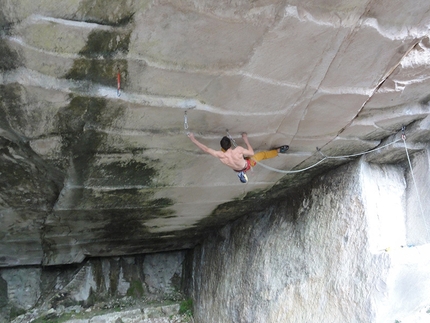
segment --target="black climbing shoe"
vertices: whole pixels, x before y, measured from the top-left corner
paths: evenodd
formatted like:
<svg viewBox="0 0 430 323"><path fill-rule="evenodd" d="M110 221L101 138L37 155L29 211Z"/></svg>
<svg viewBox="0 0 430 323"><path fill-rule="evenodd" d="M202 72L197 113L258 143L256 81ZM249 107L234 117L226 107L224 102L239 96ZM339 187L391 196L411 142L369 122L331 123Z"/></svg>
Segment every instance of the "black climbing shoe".
<svg viewBox="0 0 430 323"><path fill-rule="evenodd" d="M286 153L288 151L289 147L288 145L284 145L277 148L278 150L279 148L279 153Z"/></svg>
<svg viewBox="0 0 430 323"><path fill-rule="evenodd" d="M238 173L238 176L239 178L242 183L247 183L248 181L247 175L242 171Z"/></svg>

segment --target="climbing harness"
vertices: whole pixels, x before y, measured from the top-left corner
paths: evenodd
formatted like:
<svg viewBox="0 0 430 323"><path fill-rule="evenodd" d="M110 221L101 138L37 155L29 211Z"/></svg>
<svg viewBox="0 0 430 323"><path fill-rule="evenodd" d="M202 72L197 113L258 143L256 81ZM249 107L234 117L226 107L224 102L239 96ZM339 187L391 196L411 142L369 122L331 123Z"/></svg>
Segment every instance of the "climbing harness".
<svg viewBox="0 0 430 323"><path fill-rule="evenodd" d="M117 96L120 97L121 95L121 77L120 70L118 67L117 78Z"/></svg>
<svg viewBox="0 0 430 323"><path fill-rule="evenodd" d="M382 146L360 153L348 155L338 156L328 156L323 153L320 148L316 147L317 152L322 155L322 159L310 166L302 169L294 170L280 170L266 165L261 163L254 160L256 164L257 164L269 170L285 174L291 174L303 172L315 167L323 162L328 159L343 159L361 156L367 154L380 150L389 146L393 145L401 140L403 141L407 158L409 165L412 178L419 203L420 208L422 217L425 225L427 235L430 237L430 232L428 224L424 214L424 212L418 188L413 171L412 165L407 147L406 141L405 126L402 126L401 133L401 138ZM189 135L189 127L188 122L187 111L185 111L184 116L184 129L187 135ZM242 183L247 183L248 179L245 172L241 171L238 175L239 178ZM226 130L227 136L231 141L236 148L237 146L236 142L227 129ZM388 251L388 247L387 249L384 251Z"/></svg>
<svg viewBox="0 0 430 323"><path fill-rule="evenodd" d="M246 174L246 172L250 170L252 173L253 169L249 164L249 160L247 160L248 165L244 170L237 172L237 175L241 183L245 183L245 185L248 181L248 178ZM230 134L227 128L226 130L227 136L233 144L235 148L236 146L237 148L237 144L235 140Z"/></svg>
<svg viewBox="0 0 430 323"><path fill-rule="evenodd" d="M328 156L323 153L320 148L316 148L319 153L324 157L314 164L302 169L294 170L282 170L271 167L260 162L255 161L255 163L269 170L280 173L287 174L293 174L303 172L315 167L323 162L328 159L342 159L360 156L376 151L397 143L401 139L398 139L390 143L365 152L355 154L340 156ZM188 127L187 111L185 111L184 116L184 128L187 135L189 134L188 130L189 126ZM237 147L237 143L231 135L228 129L226 129L227 136L231 141L235 147ZM405 128L403 125L402 132L402 139L405 141L406 137L404 133Z"/></svg>
<svg viewBox="0 0 430 323"><path fill-rule="evenodd" d="M323 162L328 159L343 159L361 156L367 154L374 152L395 144L401 140L397 139L397 140L382 146L360 153L348 155L338 156L328 156L323 153L320 148L316 147L317 152L323 156L323 158L314 164L302 169L294 170L282 170L271 167L260 162L255 161L255 163L269 170L285 174L291 174L303 172L315 167ZM411 171L412 176L416 191L418 193L418 189L416 184L414 175L412 171L412 167L409 156L406 143L405 126L402 126L402 130L401 139L404 143L407 157ZM189 133L189 128L187 115L187 111L185 111L184 116L184 128L188 136ZM236 148L237 144L234 138L230 134L228 129L226 129L227 136L231 141ZM424 215L423 208L418 194L419 201L420 206L422 214ZM428 234L430 232L428 228L427 223L425 223Z"/></svg>

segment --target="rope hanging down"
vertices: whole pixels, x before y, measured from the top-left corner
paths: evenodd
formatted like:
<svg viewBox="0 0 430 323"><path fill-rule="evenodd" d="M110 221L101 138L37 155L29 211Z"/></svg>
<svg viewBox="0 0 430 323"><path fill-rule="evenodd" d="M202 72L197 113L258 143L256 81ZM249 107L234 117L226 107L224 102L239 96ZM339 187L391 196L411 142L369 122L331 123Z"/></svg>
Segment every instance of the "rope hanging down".
<svg viewBox="0 0 430 323"><path fill-rule="evenodd" d="M374 149L360 153L348 155L338 156L328 156L322 153L320 149L317 146L317 150L324 158L309 167L297 170L280 170L266 165L259 162L255 163L266 169L277 172L287 174L291 174L303 172L315 167L323 162L328 159L342 159L360 156L376 151L380 150L396 143L400 141L400 138L390 143ZM422 217L425 225L426 231L428 236L430 236L430 231L425 217L423 208L419 193L414 174L406 143L405 126L403 126L402 131L401 140L403 140L406 154L410 169L415 189L418 199L420 207ZM188 122L187 111L185 111L184 116L184 129L187 135L189 135L189 127ZM231 141L236 148L237 146L236 142L227 129L226 128L227 136Z"/></svg>
<svg viewBox="0 0 430 323"><path fill-rule="evenodd" d="M308 167L302 169L296 170L283 170L277 169L261 163L257 162L255 163L267 169L276 172L286 174L291 174L303 172L315 167L323 162L327 159L341 159L355 157L363 155L382 149L386 147L394 144L400 140L399 138L398 140L383 146L361 153L349 155L341 156L327 156L321 152L321 151L318 147L317 150L324 158L312 165ZM187 136L189 135L189 130L188 132L189 127L188 123L187 110L184 113L184 129ZM227 136L231 141L236 148L237 146L236 142L229 132L227 128L226 130Z"/></svg>
<svg viewBox="0 0 430 323"><path fill-rule="evenodd" d="M379 150L394 144L400 141L400 138L390 143L365 152L355 154L339 156L328 156L322 153L321 151L317 146L317 150L323 157L323 159L308 167L302 169L296 170L282 170L271 167L260 162L255 162L259 165L269 170L285 174L291 174L303 172L315 167L323 162L328 159L342 159L360 156ZM187 111L185 111L184 116L184 128L188 136L189 133L188 128L189 128L187 115ZM227 136L231 141L236 148L237 146L236 142L229 132L227 128L226 130ZM402 138L405 143L406 148L406 144L405 128L403 125L402 130ZM409 161L409 154L408 159Z"/></svg>
<svg viewBox="0 0 430 323"><path fill-rule="evenodd" d="M401 140L399 138L398 140L380 147L361 153L354 154L350 155L338 156L327 156L321 152L321 151L318 147L317 150L323 157L323 159L308 167L302 169L296 170L280 170L266 165L261 163L262 162L257 162L257 164L269 170L281 173L288 174L300 173L301 172L306 171L318 165L323 162L327 159L342 159L360 156L363 155L382 149L386 147L394 144L399 141Z"/></svg>
<svg viewBox="0 0 430 323"><path fill-rule="evenodd" d="M422 218L423 218L424 223L426 230L427 236L430 237L430 232L424 212L419 192L418 188L413 171L412 164L409 155L406 143L405 127L403 125L402 130L402 135L401 137L404 143L405 150L410 169L411 174L419 204Z"/></svg>

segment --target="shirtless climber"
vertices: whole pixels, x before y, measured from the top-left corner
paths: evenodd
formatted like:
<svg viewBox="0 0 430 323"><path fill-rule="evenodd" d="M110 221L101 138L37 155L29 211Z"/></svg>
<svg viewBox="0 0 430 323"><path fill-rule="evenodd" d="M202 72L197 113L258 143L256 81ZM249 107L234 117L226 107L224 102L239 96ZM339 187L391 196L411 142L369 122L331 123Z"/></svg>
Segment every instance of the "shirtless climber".
<svg viewBox="0 0 430 323"><path fill-rule="evenodd" d="M255 166L257 161L258 162L262 160L276 157L280 153L286 153L290 146L286 145L267 151L262 151L255 154L253 149L250 144L246 133L242 133L242 137L247 147L246 149L240 146L232 148L231 140L225 136L220 140L222 151L216 151L208 147L201 143L195 138L193 133L189 133L188 135L192 142L205 152L219 159L223 163L231 168L238 173L239 180L243 183L247 183L248 179L246 173L250 168Z"/></svg>

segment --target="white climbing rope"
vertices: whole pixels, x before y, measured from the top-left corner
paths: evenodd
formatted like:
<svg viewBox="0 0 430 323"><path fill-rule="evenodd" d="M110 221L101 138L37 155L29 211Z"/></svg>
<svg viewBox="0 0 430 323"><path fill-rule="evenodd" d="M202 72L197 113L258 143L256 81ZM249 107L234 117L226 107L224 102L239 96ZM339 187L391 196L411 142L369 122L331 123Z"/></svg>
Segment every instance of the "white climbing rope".
<svg viewBox="0 0 430 323"><path fill-rule="evenodd" d="M255 162L259 165L269 170L281 173L288 174L298 173L306 171L314 167L315 167L327 159L342 159L360 156L363 155L382 149L386 147L394 144L401 140L399 139L393 142L371 150L364 152L350 155L338 156L327 156L321 152L321 150L317 148L317 150L323 157L323 159L308 167L302 169L296 170L282 170L271 167L261 163L262 162Z"/></svg>
<svg viewBox="0 0 430 323"><path fill-rule="evenodd" d="M416 183L415 177L414 175L412 166L407 147L406 141L406 137L404 133L404 126L402 129L403 133L402 135L402 139L404 143L405 150L409 165L411 174L413 180L414 186L417 196L421 212L421 215L423 219L426 230L427 236L430 237L430 233L426 218L424 212L419 192L418 187Z"/></svg>
<svg viewBox="0 0 430 323"><path fill-rule="evenodd" d="M262 167L272 171L286 174L290 174L302 172L310 169L316 166L326 160L329 157L324 157L323 159L312 165L303 169L296 170L292 170L286 171L288 170L283 170L277 169L261 163L254 160L258 165L262 166Z"/></svg>
<svg viewBox="0 0 430 323"><path fill-rule="evenodd" d="M312 165L302 169L296 170L283 170L277 169L261 163L254 160L257 164L269 170L285 174L291 174L303 172L315 167L323 162L328 159L342 159L356 157L371 153L382 149L392 145L400 141L398 138L397 140L379 147L360 153L348 155L336 156L328 156L322 153L320 149L317 146L317 150L324 158L320 160ZM420 207L421 213L425 226L427 234L430 238L430 231L425 217L423 208L415 178L411 162L407 148L405 132L405 126L402 126L402 132L401 139L403 140L406 154L410 169L415 189L418 199ZM184 113L184 129L187 135L189 135L189 127L188 123L187 110ZM236 148L237 146L236 142L227 129L226 130L227 136L231 141Z"/></svg>
<svg viewBox="0 0 430 323"><path fill-rule="evenodd" d="M359 156L373 152L384 148L388 146L392 145L400 140L399 138L398 140L380 147L364 152L356 154L341 156L327 156L321 152L321 151L318 147L317 150L324 158L312 165L308 167L302 169L296 170L283 170L277 169L261 163L254 160L257 164L269 170L280 173L287 174L291 174L303 172L315 167L327 159L341 159L354 157ZM187 110L184 113L184 129L187 136L189 135L189 130L188 132L189 127L188 123ZM227 129L226 130L227 136L231 141L236 148L237 144L236 142Z"/></svg>

